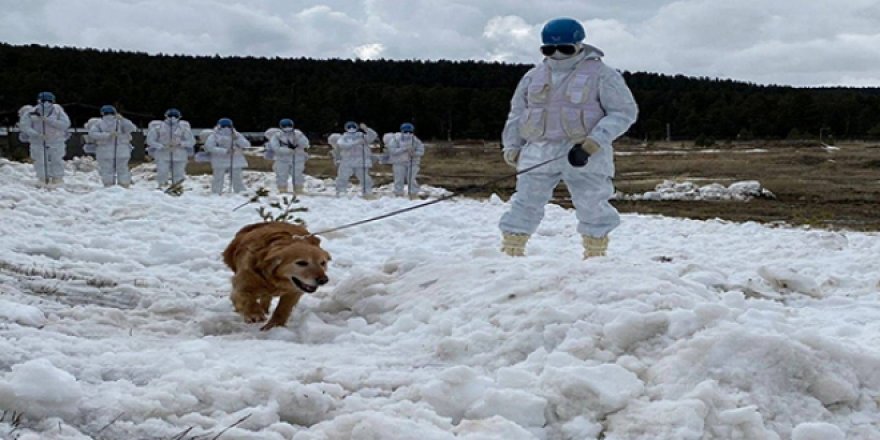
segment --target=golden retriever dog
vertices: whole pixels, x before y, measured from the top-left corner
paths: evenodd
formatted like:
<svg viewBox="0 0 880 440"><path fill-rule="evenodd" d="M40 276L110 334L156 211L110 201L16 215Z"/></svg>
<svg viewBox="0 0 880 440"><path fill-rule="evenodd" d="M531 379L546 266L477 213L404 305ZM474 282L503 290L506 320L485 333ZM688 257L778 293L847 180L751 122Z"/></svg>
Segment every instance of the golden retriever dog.
<svg viewBox="0 0 880 440"><path fill-rule="evenodd" d="M285 326L295 306L303 294L315 292L318 287L327 283L326 268L331 255L320 247L320 239L311 235L305 227L281 222L265 222L246 226L241 229L223 252L223 261L233 271L231 299L235 309L248 323L261 322L268 316L273 296L281 297L267 323L260 328L265 331L278 326Z"/></svg>

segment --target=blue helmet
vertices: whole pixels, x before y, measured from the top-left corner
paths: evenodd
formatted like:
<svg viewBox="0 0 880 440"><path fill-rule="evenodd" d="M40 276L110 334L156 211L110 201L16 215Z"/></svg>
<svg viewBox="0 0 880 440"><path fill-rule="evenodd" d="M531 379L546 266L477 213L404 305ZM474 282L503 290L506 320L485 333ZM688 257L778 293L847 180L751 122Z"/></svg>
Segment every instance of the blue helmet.
<svg viewBox="0 0 880 440"><path fill-rule="evenodd" d="M220 120L219 118L217 125L221 128L232 128L233 126L233 121L229 118L221 118Z"/></svg>
<svg viewBox="0 0 880 440"><path fill-rule="evenodd" d="M411 123L406 122L408 123L403 123L400 127L400 131L404 133L413 133L414 131L414 125Z"/></svg>
<svg viewBox="0 0 880 440"><path fill-rule="evenodd" d="M114 106L110 105L105 105L100 108L100 113L103 115L114 114L118 113L117 112Z"/></svg>
<svg viewBox="0 0 880 440"><path fill-rule="evenodd" d="M347 130L352 129L352 128L357 129L358 125L356 122L352 121L348 121L344 124L344 128Z"/></svg>
<svg viewBox="0 0 880 440"><path fill-rule="evenodd" d="M165 111L165 117L169 117L168 118L172 117L179 118L181 117L181 113L178 109L174 108L171 108Z"/></svg>
<svg viewBox="0 0 880 440"><path fill-rule="evenodd" d="M292 128L294 127L294 123L293 119L285 118L280 120L279 125L282 128Z"/></svg>
<svg viewBox="0 0 880 440"><path fill-rule="evenodd" d="M582 25L576 20L569 18L557 18L546 23L541 32L542 43L546 45L571 44L576 44L582 42L585 38L585 31Z"/></svg>
<svg viewBox="0 0 880 440"><path fill-rule="evenodd" d="M37 98L38 102L49 102L54 103L56 98L54 94L50 92L40 92Z"/></svg>

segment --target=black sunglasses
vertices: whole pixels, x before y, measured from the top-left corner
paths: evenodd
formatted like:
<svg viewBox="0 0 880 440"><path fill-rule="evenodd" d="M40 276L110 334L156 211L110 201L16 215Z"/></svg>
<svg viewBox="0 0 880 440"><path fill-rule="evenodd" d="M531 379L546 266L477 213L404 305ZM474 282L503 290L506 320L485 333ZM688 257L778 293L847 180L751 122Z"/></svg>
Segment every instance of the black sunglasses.
<svg viewBox="0 0 880 440"><path fill-rule="evenodd" d="M543 45L540 49L543 55L547 56L551 56L557 51L564 55L572 55L576 52L577 48L575 45L569 44L561 44L559 45Z"/></svg>

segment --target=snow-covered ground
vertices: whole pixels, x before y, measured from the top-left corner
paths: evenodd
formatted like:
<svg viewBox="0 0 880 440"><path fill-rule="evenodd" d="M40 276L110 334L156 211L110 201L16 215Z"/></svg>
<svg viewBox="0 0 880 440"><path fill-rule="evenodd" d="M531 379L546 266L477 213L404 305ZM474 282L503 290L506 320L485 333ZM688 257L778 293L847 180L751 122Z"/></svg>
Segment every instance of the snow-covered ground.
<svg viewBox="0 0 880 440"><path fill-rule="evenodd" d="M754 198L775 198L774 194L769 190L763 187L760 182L753 180L735 182L726 187L719 183L713 183L701 186L691 181L680 181L664 180L651 191L640 194L617 194L616 199L631 200L668 201L748 201Z"/></svg>
<svg viewBox="0 0 880 440"><path fill-rule="evenodd" d="M210 196L206 177L191 179L187 193L177 199L156 191L139 168L134 189L101 188L89 162L80 162L64 190L36 190L30 166L0 161L0 439L236 439L357 440L694 439L765 439L824 440L880 439L880 237L875 234L830 232L627 214L613 235L609 257L583 262L573 211L551 206L524 259L501 255L496 223L507 203L458 199L323 237L333 257L329 284L300 302L288 326L263 333L234 314L227 296L229 274L218 255L240 227L260 219L252 207L233 212L244 196ZM303 197L308 228L319 230L413 204L407 199ZM250 174L249 186L268 185L272 176ZM308 187L319 192L324 182L312 180Z"/></svg>

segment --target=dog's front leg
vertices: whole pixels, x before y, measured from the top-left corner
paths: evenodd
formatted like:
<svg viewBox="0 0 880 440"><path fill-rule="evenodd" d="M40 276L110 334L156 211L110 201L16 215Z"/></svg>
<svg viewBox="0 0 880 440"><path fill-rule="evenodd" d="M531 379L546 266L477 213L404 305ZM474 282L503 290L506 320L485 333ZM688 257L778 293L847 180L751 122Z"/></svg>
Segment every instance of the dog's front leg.
<svg viewBox="0 0 880 440"><path fill-rule="evenodd" d="M289 293L282 295L270 319L261 329L261 330L265 331L278 326L285 326L294 308L302 295L302 293L297 292L295 293Z"/></svg>
<svg viewBox="0 0 880 440"><path fill-rule="evenodd" d="M231 298L235 310L244 318L245 322L252 323L259 322L265 319L266 314L254 295L249 294L236 289L231 294Z"/></svg>

